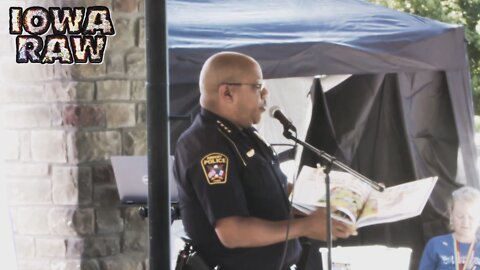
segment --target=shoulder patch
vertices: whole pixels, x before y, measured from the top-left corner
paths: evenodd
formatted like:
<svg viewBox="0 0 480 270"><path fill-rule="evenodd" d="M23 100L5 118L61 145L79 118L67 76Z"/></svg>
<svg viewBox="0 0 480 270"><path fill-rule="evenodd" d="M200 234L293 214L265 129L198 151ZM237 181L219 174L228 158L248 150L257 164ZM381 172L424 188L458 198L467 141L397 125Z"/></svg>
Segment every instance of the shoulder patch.
<svg viewBox="0 0 480 270"><path fill-rule="evenodd" d="M210 185L217 184L224 184L227 182L228 170L228 157L221 153L210 153L201 159L201 165L203 169L207 181Z"/></svg>

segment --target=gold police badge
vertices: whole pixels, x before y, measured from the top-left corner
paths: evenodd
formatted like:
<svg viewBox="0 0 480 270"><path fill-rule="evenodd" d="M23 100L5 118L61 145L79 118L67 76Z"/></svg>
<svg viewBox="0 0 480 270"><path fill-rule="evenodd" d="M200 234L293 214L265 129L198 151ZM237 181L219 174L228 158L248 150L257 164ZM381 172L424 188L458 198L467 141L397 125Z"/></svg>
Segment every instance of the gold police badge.
<svg viewBox="0 0 480 270"><path fill-rule="evenodd" d="M216 184L224 184L227 182L228 164L228 157L221 153L210 153L201 159L201 165L205 174L207 182L211 185Z"/></svg>

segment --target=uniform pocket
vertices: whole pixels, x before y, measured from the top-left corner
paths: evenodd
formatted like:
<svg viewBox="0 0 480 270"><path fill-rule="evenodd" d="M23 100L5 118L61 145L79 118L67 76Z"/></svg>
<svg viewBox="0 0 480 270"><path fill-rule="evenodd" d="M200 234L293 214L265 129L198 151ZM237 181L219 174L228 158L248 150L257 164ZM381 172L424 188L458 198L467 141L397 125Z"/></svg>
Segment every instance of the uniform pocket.
<svg viewBox="0 0 480 270"><path fill-rule="evenodd" d="M253 156L249 161L244 172L243 182L249 210L251 214L260 217L267 218L273 220L277 219L285 215L284 209L286 197L285 192L271 165L268 161L259 156Z"/></svg>

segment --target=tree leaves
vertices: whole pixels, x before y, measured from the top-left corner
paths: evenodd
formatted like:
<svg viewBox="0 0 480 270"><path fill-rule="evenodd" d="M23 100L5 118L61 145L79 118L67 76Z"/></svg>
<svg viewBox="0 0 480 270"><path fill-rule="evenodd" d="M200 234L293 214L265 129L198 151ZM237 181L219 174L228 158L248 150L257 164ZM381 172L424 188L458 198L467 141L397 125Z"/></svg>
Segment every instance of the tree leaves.
<svg viewBox="0 0 480 270"><path fill-rule="evenodd" d="M467 43L467 47L472 81L473 94L474 100L475 114L480 114L480 23L480 0L369 0L370 2L383 5L397 10L437 20L448 23L460 24L464 25Z"/></svg>

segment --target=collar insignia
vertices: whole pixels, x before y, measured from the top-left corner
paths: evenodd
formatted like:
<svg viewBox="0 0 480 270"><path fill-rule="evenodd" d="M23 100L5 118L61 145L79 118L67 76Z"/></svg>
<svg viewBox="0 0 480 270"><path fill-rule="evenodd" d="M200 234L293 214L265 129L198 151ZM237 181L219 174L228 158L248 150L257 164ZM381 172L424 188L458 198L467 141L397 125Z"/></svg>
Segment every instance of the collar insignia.
<svg viewBox="0 0 480 270"><path fill-rule="evenodd" d="M216 121L217 123L222 129L228 133L231 133L231 130L224 124L219 120Z"/></svg>

